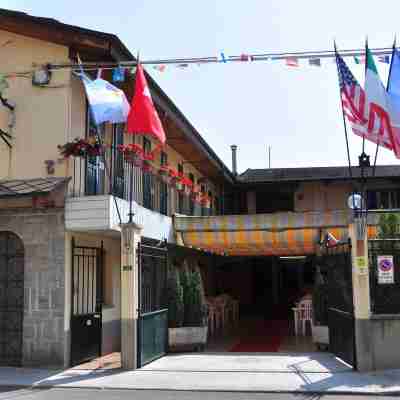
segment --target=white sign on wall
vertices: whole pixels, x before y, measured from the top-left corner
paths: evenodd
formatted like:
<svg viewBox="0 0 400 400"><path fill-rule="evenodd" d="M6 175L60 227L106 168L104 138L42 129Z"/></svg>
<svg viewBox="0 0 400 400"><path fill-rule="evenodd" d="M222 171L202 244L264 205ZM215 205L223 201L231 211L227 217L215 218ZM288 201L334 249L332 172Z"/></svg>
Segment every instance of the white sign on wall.
<svg viewBox="0 0 400 400"><path fill-rule="evenodd" d="M378 284L390 284L394 283L394 267L393 256L377 256L378 281Z"/></svg>

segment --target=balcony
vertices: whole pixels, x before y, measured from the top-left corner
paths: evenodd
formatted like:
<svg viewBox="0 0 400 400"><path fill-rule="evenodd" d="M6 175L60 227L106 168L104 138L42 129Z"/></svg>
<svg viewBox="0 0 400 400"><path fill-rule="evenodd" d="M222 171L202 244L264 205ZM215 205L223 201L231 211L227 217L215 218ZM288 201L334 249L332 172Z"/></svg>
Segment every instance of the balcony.
<svg viewBox="0 0 400 400"><path fill-rule="evenodd" d="M66 206L66 227L70 230L106 230L119 231L120 220L126 222L128 217L130 200L132 195L133 211L135 215L135 221L147 229L151 229L155 232L147 232L149 237L171 235L171 216L176 213L186 215L211 215L212 210L201 205L174 185L167 183L163 177L143 169L125 161L122 155L114 149L107 149L105 158L96 156L76 157L69 158L71 178L69 189L69 196Z"/></svg>

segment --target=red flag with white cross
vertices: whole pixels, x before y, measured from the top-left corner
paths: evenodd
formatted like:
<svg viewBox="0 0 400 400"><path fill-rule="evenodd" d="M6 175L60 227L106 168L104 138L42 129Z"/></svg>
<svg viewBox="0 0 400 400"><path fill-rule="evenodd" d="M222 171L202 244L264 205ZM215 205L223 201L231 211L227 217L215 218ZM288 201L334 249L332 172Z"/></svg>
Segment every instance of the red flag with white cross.
<svg viewBox="0 0 400 400"><path fill-rule="evenodd" d="M135 87L134 95L132 100L130 112L127 119L127 132L133 134L143 134L152 136L164 144L166 140L166 136L161 122L152 100L151 94L141 64L138 64L136 72Z"/></svg>

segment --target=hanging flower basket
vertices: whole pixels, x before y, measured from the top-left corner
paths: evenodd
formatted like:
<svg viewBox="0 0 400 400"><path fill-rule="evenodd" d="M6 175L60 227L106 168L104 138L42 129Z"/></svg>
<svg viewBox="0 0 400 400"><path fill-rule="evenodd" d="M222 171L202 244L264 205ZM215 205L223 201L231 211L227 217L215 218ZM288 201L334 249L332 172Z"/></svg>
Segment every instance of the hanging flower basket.
<svg viewBox="0 0 400 400"><path fill-rule="evenodd" d="M124 160L129 163L133 164L135 166L140 167L142 166L143 156L143 151L142 147L136 144L130 144L126 145L120 145L116 148L124 155Z"/></svg>
<svg viewBox="0 0 400 400"><path fill-rule="evenodd" d="M105 147L96 141L98 140L94 137L87 139L79 138L75 138L72 142L68 142L63 145L58 145L59 152L64 158L75 157L95 156L99 156L103 154L103 147Z"/></svg>
<svg viewBox="0 0 400 400"><path fill-rule="evenodd" d="M207 195L203 195L200 200L200 204L204 207L206 208L210 208L211 200Z"/></svg>
<svg viewBox="0 0 400 400"><path fill-rule="evenodd" d="M158 174L163 177L167 177L169 172L169 166L167 165L163 165L159 167Z"/></svg>
<svg viewBox="0 0 400 400"><path fill-rule="evenodd" d="M183 185L183 189L182 189L184 194L189 196L192 190L194 185L192 181L192 180L185 176L184 176L181 181L182 185Z"/></svg>

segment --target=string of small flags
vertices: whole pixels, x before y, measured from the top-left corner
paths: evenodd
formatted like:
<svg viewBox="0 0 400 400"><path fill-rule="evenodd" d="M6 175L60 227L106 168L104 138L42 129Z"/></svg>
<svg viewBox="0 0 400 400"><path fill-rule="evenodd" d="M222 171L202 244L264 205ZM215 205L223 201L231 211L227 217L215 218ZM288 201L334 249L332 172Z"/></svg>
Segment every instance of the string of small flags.
<svg viewBox="0 0 400 400"><path fill-rule="evenodd" d="M296 57L288 57L284 59L274 60L271 57L270 61L276 62L280 62L284 61L284 65L290 68L299 68L302 66L301 61L306 61L309 66L318 68L323 66L323 62L321 58L315 57L305 60L301 60ZM200 62L195 64L189 63L181 63L166 65L168 64L156 64L151 66L152 69L160 73L164 73L168 69L174 68L175 69L186 69L193 65L200 66L205 63ZM135 68L125 67L116 67L112 69L112 78L113 82L125 82L125 74L127 70L134 74ZM389 55L378 55L377 58L378 62L389 65L391 56ZM356 65L365 64L365 56L353 56L352 60ZM240 57L243 62L249 62L253 61L253 56L246 54L242 54ZM228 60L224 53L220 53L219 58L219 62L226 64ZM325 64L332 63L336 63L336 59L325 59Z"/></svg>

